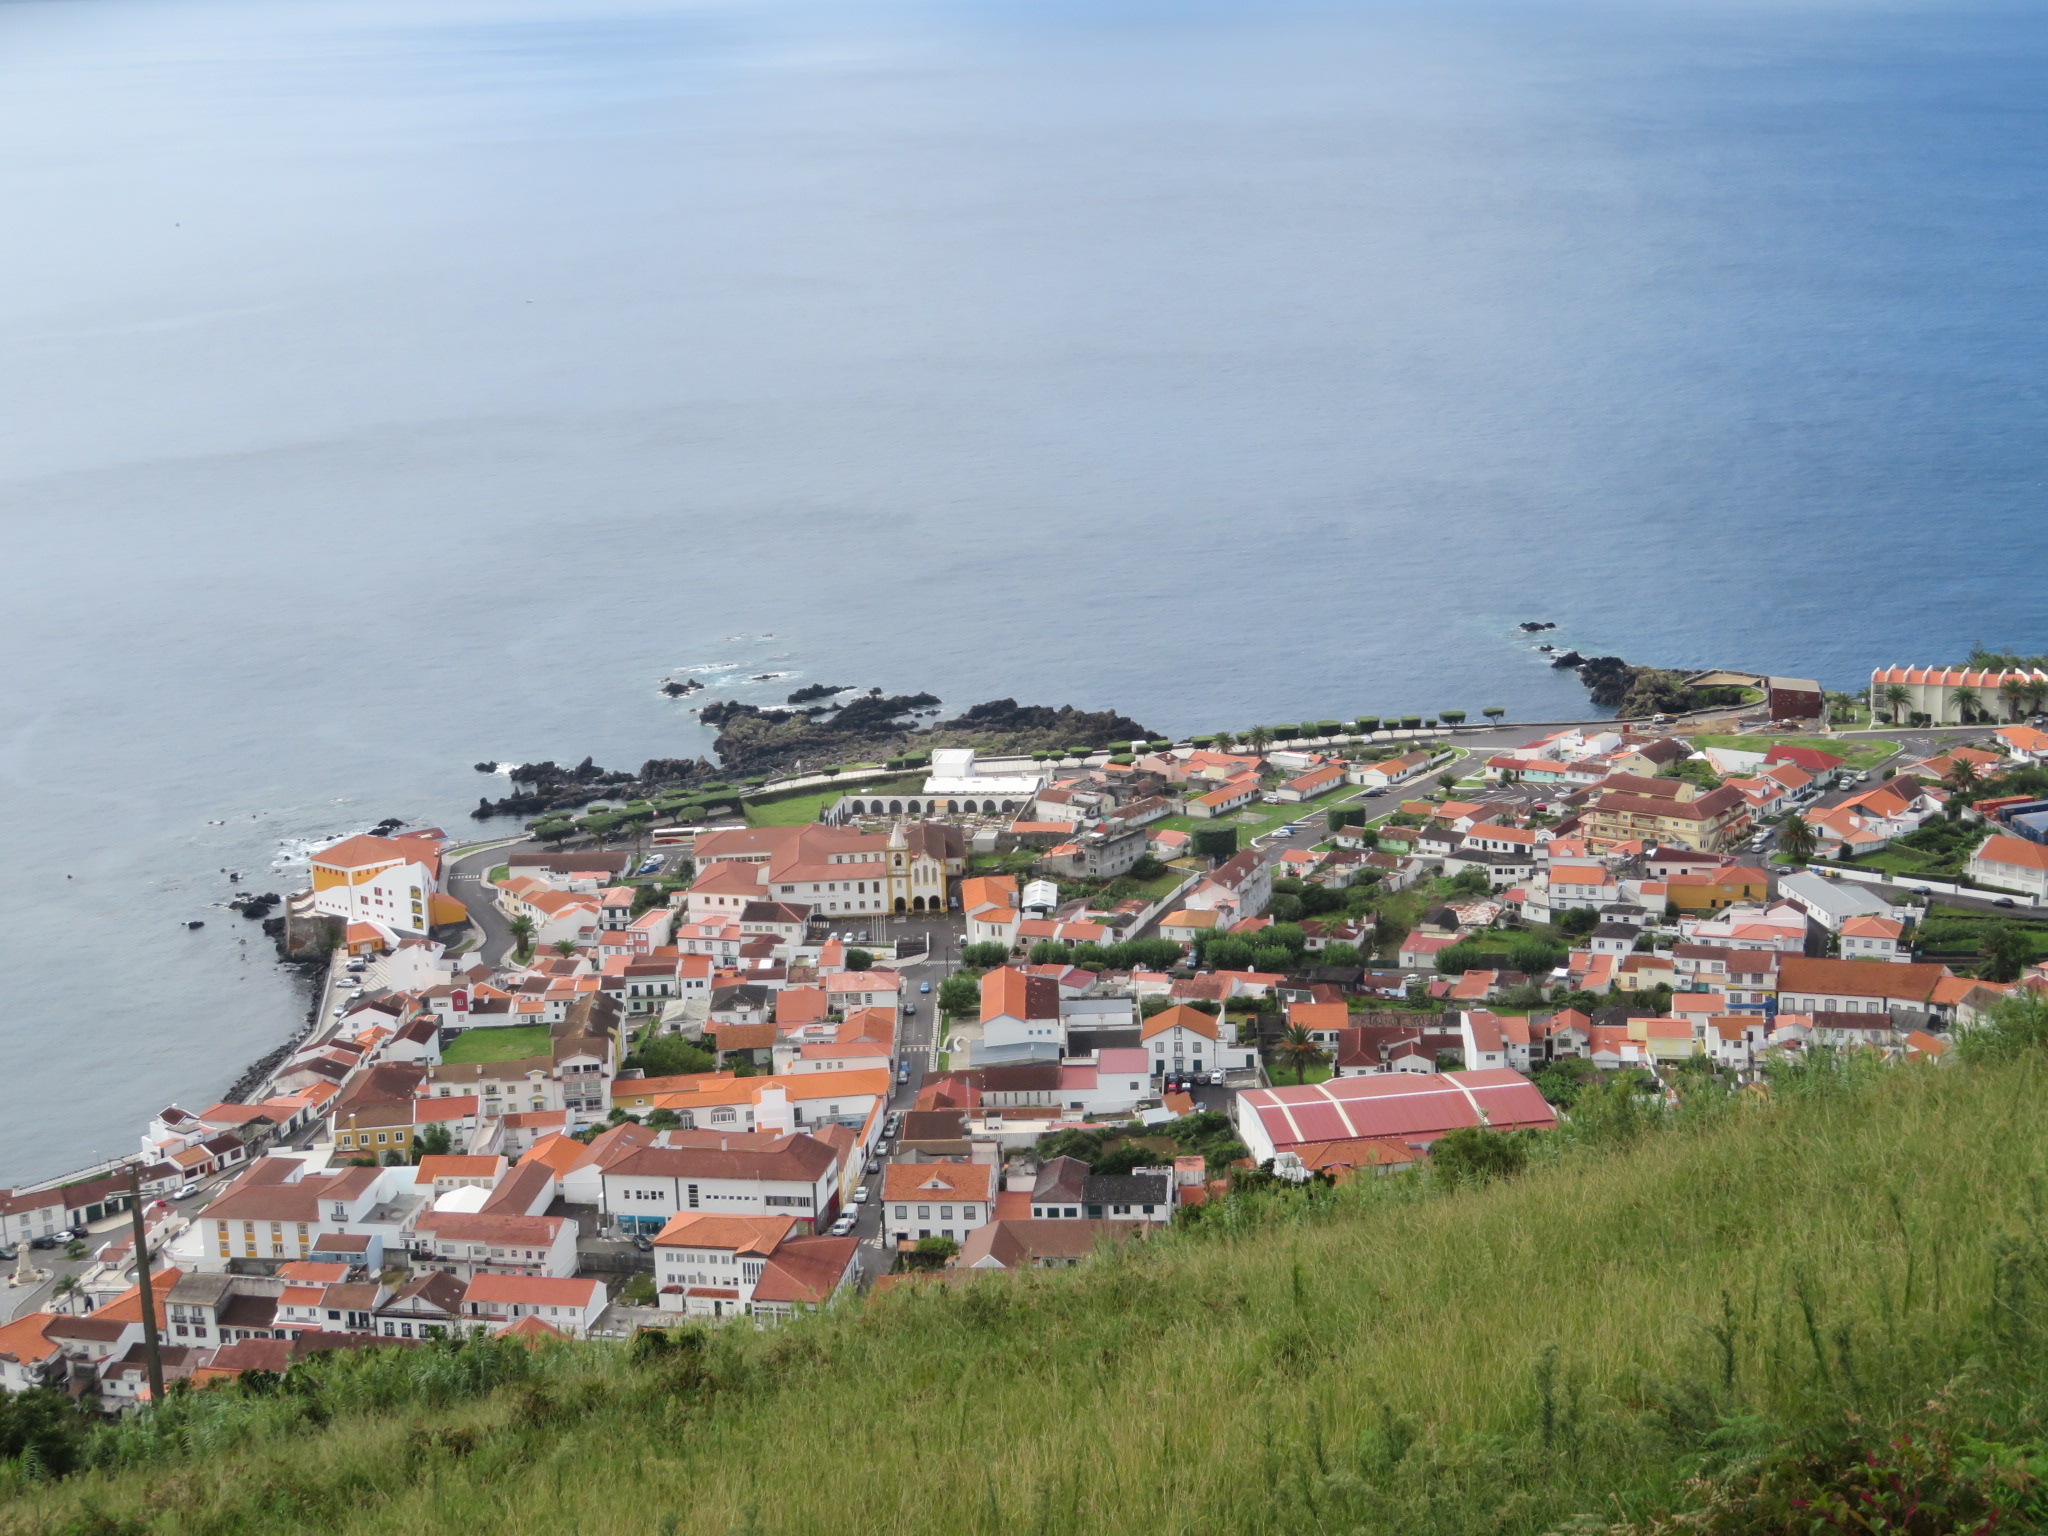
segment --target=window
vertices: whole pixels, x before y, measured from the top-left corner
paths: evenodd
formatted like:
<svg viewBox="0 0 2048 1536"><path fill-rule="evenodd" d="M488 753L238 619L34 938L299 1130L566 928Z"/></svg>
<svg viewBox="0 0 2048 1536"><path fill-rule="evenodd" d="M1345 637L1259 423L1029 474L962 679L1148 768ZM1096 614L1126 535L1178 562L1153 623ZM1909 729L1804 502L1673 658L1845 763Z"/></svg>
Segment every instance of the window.
<svg viewBox="0 0 2048 1536"><path fill-rule="evenodd" d="M897 1219L906 1219L908 1214L907 1206L900 1204L895 1205L894 1214Z"/></svg>
<svg viewBox="0 0 2048 1536"><path fill-rule="evenodd" d="M923 1220L929 1220L931 1213L931 1208L927 1205L919 1205L917 1211L918 1219Z"/></svg>

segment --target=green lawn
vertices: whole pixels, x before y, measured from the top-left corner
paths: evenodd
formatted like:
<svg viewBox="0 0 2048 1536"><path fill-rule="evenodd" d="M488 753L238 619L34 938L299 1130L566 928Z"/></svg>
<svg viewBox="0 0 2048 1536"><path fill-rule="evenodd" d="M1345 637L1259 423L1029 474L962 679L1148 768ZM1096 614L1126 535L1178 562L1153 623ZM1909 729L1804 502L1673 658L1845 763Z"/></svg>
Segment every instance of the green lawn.
<svg viewBox="0 0 2048 1536"><path fill-rule="evenodd" d="M491 1063L549 1054L551 1037L547 1026L532 1026L472 1028L461 1033L445 1050L442 1061L447 1064Z"/></svg>
<svg viewBox="0 0 2048 1536"><path fill-rule="evenodd" d="M1269 1059L1265 1064L1268 1077L1274 1087L1297 1086L1296 1070L1291 1063ZM1330 1080L1333 1075L1333 1067L1326 1062L1307 1067L1303 1072L1300 1081L1303 1085L1313 1085Z"/></svg>
<svg viewBox="0 0 2048 1536"><path fill-rule="evenodd" d="M1767 753L1772 746L1780 745L1813 749L1844 759L1853 769L1867 769L1889 757L1899 748L1897 742L1881 738L1832 738L1817 733L1810 735L1696 735L1689 738L1698 750L1713 747L1749 752Z"/></svg>
<svg viewBox="0 0 2048 1536"><path fill-rule="evenodd" d="M919 773L890 779L850 781L767 801L747 800L744 810L747 822L754 826L792 826L815 822L822 810L852 793L871 794L909 793L922 791L925 775Z"/></svg>

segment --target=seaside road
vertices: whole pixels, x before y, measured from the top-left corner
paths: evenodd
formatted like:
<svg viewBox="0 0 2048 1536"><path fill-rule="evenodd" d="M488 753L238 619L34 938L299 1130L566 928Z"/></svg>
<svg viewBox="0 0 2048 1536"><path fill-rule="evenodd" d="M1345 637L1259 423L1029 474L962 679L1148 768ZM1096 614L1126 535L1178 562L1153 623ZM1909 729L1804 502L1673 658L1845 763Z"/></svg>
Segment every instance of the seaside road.
<svg viewBox="0 0 2048 1536"><path fill-rule="evenodd" d="M505 862L512 852L538 849L539 844L530 841L495 845L459 856L451 862L447 879L448 894L464 903L474 924L485 936L478 954L483 963L494 966L501 964L514 946L508 920L490 899L485 879L491 869Z"/></svg>

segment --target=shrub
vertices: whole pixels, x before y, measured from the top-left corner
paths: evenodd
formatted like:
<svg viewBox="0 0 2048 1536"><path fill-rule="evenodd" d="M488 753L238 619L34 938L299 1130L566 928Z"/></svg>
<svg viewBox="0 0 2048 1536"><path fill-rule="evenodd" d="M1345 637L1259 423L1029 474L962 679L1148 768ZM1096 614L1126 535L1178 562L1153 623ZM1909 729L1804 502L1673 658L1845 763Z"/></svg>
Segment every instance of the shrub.
<svg viewBox="0 0 2048 1536"><path fill-rule="evenodd" d="M1528 1142L1522 1135L1500 1133L1471 1125L1448 1131L1430 1147L1429 1163L1435 1177L1448 1186L1475 1185L1513 1176L1527 1166Z"/></svg>

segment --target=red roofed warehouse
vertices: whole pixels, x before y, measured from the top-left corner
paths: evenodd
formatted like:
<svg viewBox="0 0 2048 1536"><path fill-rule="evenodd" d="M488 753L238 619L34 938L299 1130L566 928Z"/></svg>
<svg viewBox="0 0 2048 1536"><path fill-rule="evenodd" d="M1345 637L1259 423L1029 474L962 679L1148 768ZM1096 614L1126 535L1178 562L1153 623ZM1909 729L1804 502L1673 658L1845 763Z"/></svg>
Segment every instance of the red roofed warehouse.
<svg viewBox="0 0 2048 1536"><path fill-rule="evenodd" d="M1503 1131L1554 1126L1555 1112L1529 1080L1509 1069L1423 1075L1385 1074L1336 1079L1319 1084L1246 1091L1235 1100L1238 1132L1258 1162L1306 1145L1365 1139L1396 1141L1423 1148L1454 1128L1480 1126Z"/></svg>

